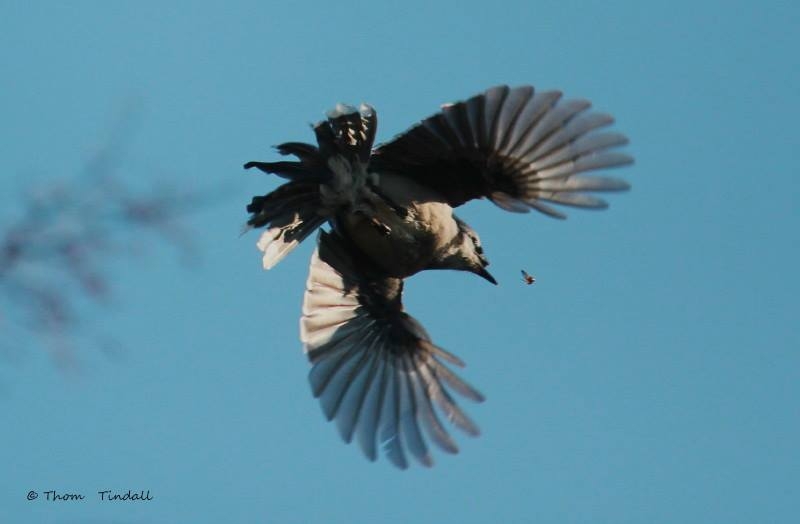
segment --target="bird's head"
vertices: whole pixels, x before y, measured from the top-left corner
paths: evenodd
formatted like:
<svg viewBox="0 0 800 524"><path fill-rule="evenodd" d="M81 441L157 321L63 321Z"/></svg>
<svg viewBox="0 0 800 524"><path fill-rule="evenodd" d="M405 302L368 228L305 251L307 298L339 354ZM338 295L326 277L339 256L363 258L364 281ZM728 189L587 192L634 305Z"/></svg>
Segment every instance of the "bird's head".
<svg viewBox="0 0 800 524"><path fill-rule="evenodd" d="M458 233L454 238L441 262L440 268L453 269L467 271L478 275L495 285L498 283L495 279L485 268L490 264L484 254L478 234L463 221L456 219L458 226Z"/></svg>

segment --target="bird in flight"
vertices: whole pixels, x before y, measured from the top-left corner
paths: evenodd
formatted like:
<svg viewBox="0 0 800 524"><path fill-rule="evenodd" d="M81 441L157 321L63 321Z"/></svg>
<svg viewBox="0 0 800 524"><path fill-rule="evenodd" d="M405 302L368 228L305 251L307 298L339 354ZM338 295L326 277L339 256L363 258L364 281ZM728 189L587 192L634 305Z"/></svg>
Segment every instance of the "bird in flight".
<svg viewBox="0 0 800 524"><path fill-rule="evenodd" d="M632 158L617 149L628 142L624 135L604 129L614 122L609 114L591 111L587 99L563 99L560 91L539 91L530 86L496 86L464 101L441 106L441 110L384 144L373 147L377 126L376 110L366 104L355 107L339 104L313 127L317 143L288 142L275 146L279 154L295 156L296 161L250 162L244 165L288 180L269 194L254 197L247 207L249 228L265 228L256 245L263 253L263 268L272 268L314 231L327 222L330 231L320 230L310 264L300 323L300 337L311 366L309 382L328 420L334 420L345 442L357 441L365 456L374 462L380 449L394 465L405 470L411 456L426 467L432 465L431 442L449 454L459 451L442 418L472 437L480 430L456 402L454 393L473 401L482 402L485 397L450 368L465 365L458 357L435 344L421 324L403 309L403 280L423 270L449 269L470 272L496 284L477 233L452 211L471 199L486 199L506 211L525 213L532 209L558 219L566 216L552 204L592 208L607 208L605 201L588 193L628 190L628 184L620 179L586 174L595 170L630 165Z"/></svg>

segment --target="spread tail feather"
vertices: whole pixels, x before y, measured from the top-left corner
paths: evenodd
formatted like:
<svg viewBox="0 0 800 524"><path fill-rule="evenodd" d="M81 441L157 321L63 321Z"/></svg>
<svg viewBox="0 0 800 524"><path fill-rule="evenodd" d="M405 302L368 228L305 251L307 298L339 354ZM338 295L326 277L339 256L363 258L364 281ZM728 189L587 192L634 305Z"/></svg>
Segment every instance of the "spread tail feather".
<svg viewBox="0 0 800 524"><path fill-rule="evenodd" d="M351 162L358 161L365 164L369 161L377 128L377 115L373 108L366 104L362 104L357 110L355 107L343 104L338 105L327 113L327 119L316 124L314 130L318 142L321 155L326 158L337 155L341 155Z"/></svg>
<svg viewBox="0 0 800 524"><path fill-rule="evenodd" d="M311 182L290 182L279 187L267 195L254 197L246 210L253 214L246 224L251 227L266 227L256 245L263 253L263 269L271 269L307 237L328 219L321 213L322 207L319 191L319 184Z"/></svg>
<svg viewBox="0 0 800 524"><path fill-rule="evenodd" d="M345 159L352 164L359 163L364 165L368 162L377 127L376 113L370 106L363 104L357 109L351 106L340 104L327 113L327 118L314 126L318 146L300 142L286 142L275 147L281 155L294 155L298 160L271 162L250 161L244 164L245 169L255 168L267 173L277 175L290 181L266 195L254 197L246 210L252 214L247 223L248 228L267 227L256 244L263 253L263 265L265 269L271 269L311 233L328 220L331 211L321 197L321 189L332 183L333 175L330 166L332 161Z"/></svg>

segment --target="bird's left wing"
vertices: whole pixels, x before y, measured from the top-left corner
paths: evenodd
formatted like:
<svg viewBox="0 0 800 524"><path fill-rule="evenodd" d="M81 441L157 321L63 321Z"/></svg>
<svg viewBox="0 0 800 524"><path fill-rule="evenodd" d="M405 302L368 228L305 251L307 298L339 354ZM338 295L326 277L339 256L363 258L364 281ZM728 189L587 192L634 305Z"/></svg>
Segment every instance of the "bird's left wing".
<svg viewBox="0 0 800 524"><path fill-rule="evenodd" d="M565 218L563 213L547 204L552 203L590 208L605 208L606 202L585 192L625 190L630 186L620 179L582 175L588 171L625 165L633 162L631 157L614 149L627 143L626 137L618 133L597 130L614 122L610 115L588 111L591 104L585 100L562 100L559 91L536 91L531 85L514 88L499 85L465 101L444 105L440 111L375 150L370 162L370 170L378 173L389 172L411 178L418 183L432 188L454 207L472 199L486 197L505 210L526 213L532 208L555 217Z"/></svg>
<svg viewBox="0 0 800 524"><path fill-rule="evenodd" d="M445 363L464 366L458 358L433 344L425 330L414 318L404 312L401 303L402 279L382 277L341 235L321 231L310 267L301 320L301 339L312 366L309 376L313 394L319 398L326 417L336 422L342 438L349 443L355 436L367 458L375 461L379 444L392 463L403 469L408 466L407 453L424 465L431 466L432 459L427 443L428 439L450 454L457 452L456 444L440 421L438 412L467 434L477 435L479 430L452 398L450 390L477 402L483 400L482 395L453 373Z"/></svg>

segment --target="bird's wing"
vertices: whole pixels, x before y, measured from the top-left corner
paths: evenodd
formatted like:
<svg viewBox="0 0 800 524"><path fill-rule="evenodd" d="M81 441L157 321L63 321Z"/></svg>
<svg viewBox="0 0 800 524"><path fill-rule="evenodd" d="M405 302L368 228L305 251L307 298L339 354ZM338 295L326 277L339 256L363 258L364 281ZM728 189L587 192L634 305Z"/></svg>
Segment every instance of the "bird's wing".
<svg viewBox="0 0 800 524"><path fill-rule="evenodd" d="M606 202L585 192L625 190L630 186L622 180L581 174L593 170L631 164L631 157L614 149L627 143L626 137L618 133L598 130L613 123L611 115L589 111L590 102L583 100L562 100L559 91L536 91L530 86L513 88L497 86L467 100L442 106L442 110L374 150L370 163L372 171L397 173L435 190L453 207L472 199L486 197L503 209L516 212L527 212L532 208L555 217L564 218L564 214L545 202L589 208L605 208Z"/></svg>
<svg viewBox="0 0 800 524"><path fill-rule="evenodd" d="M433 344L425 330L415 319L404 312L401 304L402 280L380 276L347 241L337 234L321 232L312 259L304 298L301 322L301 339L312 366L309 376L313 394L320 399L325 416L335 421L343 439L348 443L355 437L369 460L376 460L378 446L383 448L388 459L399 468L407 468L409 454L428 467L433 464L427 442L432 441L446 452L456 453L458 448L440 420L440 414L467 434L477 435L480 431L455 402L449 389L475 401L483 401L483 396L451 371L445 363L464 366L458 358Z"/></svg>

